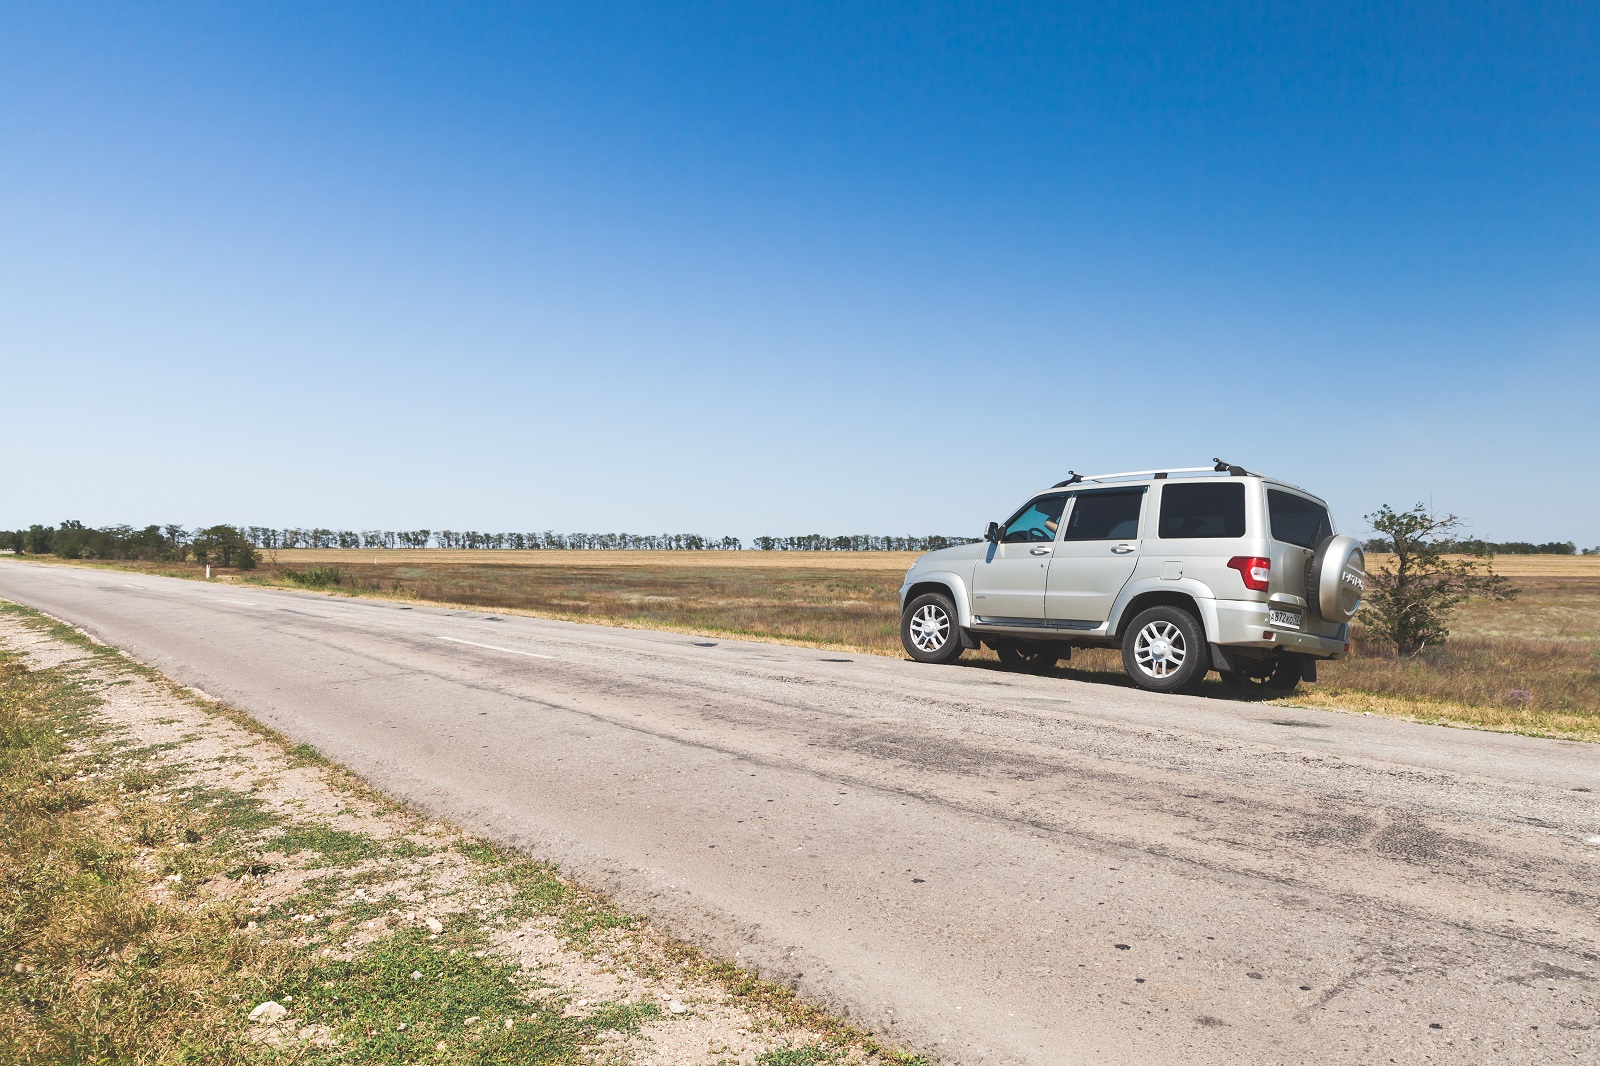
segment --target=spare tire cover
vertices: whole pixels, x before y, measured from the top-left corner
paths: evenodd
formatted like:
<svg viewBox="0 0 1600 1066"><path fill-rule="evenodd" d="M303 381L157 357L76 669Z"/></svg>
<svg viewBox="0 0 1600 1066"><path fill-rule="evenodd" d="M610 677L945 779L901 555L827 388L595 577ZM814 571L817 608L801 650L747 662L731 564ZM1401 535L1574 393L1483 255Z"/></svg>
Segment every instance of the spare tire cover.
<svg viewBox="0 0 1600 1066"><path fill-rule="evenodd" d="M1306 599L1317 615L1329 623L1346 623L1356 613L1364 593L1367 579L1363 549L1356 539L1347 535L1335 535L1326 538L1318 545L1307 568Z"/></svg>

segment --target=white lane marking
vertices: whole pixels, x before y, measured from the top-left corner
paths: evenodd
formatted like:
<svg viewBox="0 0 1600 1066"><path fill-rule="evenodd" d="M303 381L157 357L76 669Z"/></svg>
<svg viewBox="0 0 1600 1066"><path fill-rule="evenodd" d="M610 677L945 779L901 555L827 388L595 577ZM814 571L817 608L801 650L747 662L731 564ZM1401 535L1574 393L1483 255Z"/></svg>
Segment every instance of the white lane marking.
<svg viewBox="0 0 1600 1066"><path fill-rule="evenodd" d="M124 583L123 587L127 588L140 590L144 590L146 588L144 586L140 586L129 584Z"/></svg>
<svg viewBox="0 0 1600 1066"><path fill-rule="evenodd" d="M444 636L436 635L440 640L506 653L544 659L555 659L555 656L507 648Z"/></svg>
<svg viewBox="0 0 1600 1066"><path fill-rule="evenodd" d="M252 606L257 606L258 604L248 601L219 600L218 602L226 604Z"/></svg>

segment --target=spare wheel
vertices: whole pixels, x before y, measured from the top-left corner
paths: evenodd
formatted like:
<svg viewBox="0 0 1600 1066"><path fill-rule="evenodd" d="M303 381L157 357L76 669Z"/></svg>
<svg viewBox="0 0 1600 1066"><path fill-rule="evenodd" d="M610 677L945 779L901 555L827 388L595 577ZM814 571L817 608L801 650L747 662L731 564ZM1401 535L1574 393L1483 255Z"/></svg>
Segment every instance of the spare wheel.
<svg viewBox="0 0 1600 1066"><path fill-rule="evenodd" d="M1347 535L1334 535L1326 538L1318 545L1307 568L1306 598L1313 611L1325 621L1336 624L1348 622L1357 611L1366 587L1367 578L1364 551L1356 539Z"/></svg>

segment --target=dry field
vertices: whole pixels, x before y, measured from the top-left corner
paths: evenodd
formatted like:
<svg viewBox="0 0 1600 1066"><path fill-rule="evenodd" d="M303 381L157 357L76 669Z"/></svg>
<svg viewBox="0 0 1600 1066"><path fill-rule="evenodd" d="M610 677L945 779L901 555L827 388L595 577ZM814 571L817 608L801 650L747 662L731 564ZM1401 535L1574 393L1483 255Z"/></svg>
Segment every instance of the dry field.
<svg viewBox="0 0 1600 1066"><path fill-rule="evenodd" d="M341 581L327 591L379 595L599 622L802 643L900 656L895 597L911 553L385 551L298 549L269 553L259 572L227 576L229 580L289 584L289 571L336 571ZM1495 565L1524 591L1513 603L1469 602L1454 619L1452 640L1413 659L1397 660L1356 633L1357 655L1345 662L1321 665L1319 683L1297 692L1292 703L1547 735L1600 739L1600 557L1502 556ZM1128 684L1113 650L1080 651L1059 675L1108 684ZM195 567L182 564L99 564L194 576ZM996 668L991 653L967 656L976 668ZM1238 698L1213 680L1205 692Z"/></svg>

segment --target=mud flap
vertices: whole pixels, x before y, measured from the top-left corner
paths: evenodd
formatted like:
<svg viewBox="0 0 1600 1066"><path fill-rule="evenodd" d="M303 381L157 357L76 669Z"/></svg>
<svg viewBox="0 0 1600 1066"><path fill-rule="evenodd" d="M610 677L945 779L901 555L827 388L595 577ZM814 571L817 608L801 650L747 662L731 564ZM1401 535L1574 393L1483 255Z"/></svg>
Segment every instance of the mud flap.
<svg viewBox="0 0 1600 1066"><path fill-rule="evenodd" d="M1213 643L1209 645L1211 657L1212 668L1219 672L1233 672L1234 667L1226 652L1222 646Z"/></svg>
<svg viewBox="0 0 1600 1066"><path fill-rule="evenodd" d="M1317 678L1316 659L1311 656L1296 654L1292 657L1298 661L1300 679L1305 682L1315 682Z"/></svg>
<svg viewBox="0 0 1600 1066"><path fill-rule="evenodd" d="M982 642L973 636L970 630L964 629L960 630L962 646L964 650L978 650L982 647Z"/></svg>

